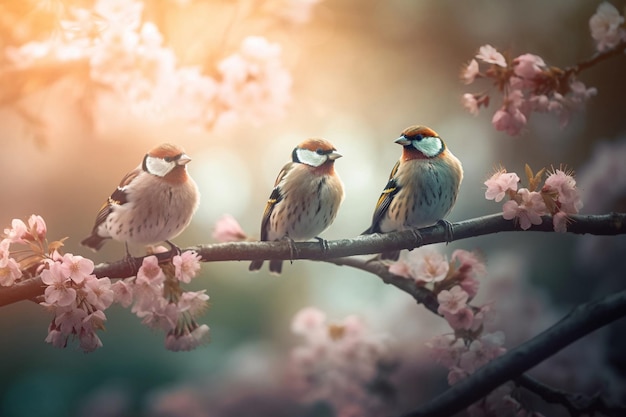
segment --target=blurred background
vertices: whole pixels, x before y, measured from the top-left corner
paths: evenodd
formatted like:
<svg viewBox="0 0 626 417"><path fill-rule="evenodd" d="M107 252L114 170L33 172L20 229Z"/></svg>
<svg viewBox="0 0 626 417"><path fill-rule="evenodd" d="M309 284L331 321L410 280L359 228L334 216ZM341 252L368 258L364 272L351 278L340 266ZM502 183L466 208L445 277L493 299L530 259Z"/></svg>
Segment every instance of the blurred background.
<svg viewBox="0 0 626 417"><path fill-rule="evenodd" d="M626 57L622 55L582 72L580 80L599 91L563 130L554 116L534 114L524 134L514 138L493 129L490 119L500 103L495 92L490 107L475 118L461 107L461 94L493 88L487 84L464 86L459 80L460 70L485 43L515 56L528 52L542 56L548 65L564 67L591 57L595 51L588 24L600 1L487 1L331 0L319 1L153 0L142 2L141 21L154 23L180 66L198 65L203 73L219 78L218 61L235 52L246 35L261 36L280 47L281 64L290 82L289 99L278 100L277 111L258 118L234 117L193 126L183 117L169 117L170 103L146 113L133 111L112 93L95 96L85 73L47 62L28 71L14 65L9 52L32 41L44 41L54 34L59 15L72 8L93 9L93 1L4 1L0 2L0 46L4 51L0 109L1 225L39 213L47 222L49 239L68 237L64 250L102 262L121 259L124 245L112 241L95 255L78 244L90 232L97 210L125 173L140 163L146 151L165 140L182 145L193 159L187 168L202 192L201 206L189 228L174 241L181 247L212 242L212 227L224 213L234 215L248 234L257 238L264 205L279 171L296 144L308 137L326 137L344 155L335 166L346 187L346 198L335 222L322 236L327 239L355 237L368 227L375 204L401 149L392 142L410 124L424 124L436 130L463 164L465 176L457 203L448 219L457 221L501 211L501 205L484 199L484 182L499 163L522 176L525 162L535 169L563 164L576 171L587 213L626 210L626 130L624 108ZM423 344L447 329L444 322L414 303L410 296L366 273L316 262L299 261L285 267L282 277L248 273L246 262L207 263L189 289L207 289L212 305L201 321L211 328L211 343L186 354L165 351L162 334L146 328L129 310L116 305L107 310L107 330L99 334L105 347L86 355L73 345L61 351L44 343L50 318L41 306L25 301L0 308L0 416L166 416L279 415L331 416L333 411L318 404L303 404L288 393L285 374L290 350L301 342L289 331L291 319L302 307L317 306L333 321L355 313L373 333L386 335L400 366L394 377L398 394L390 415L408 410L446 387L446 368L431 364ZM470 239L435 248L449 256L454 249L479 250L487 260L489 275L481 285L481 297L501 302L501 324L511 348L552 324L574 305L623 287L623 271L613 266L626 254L625 239L552 234L510 233ZM606 347L624 343L619 331L604 330L578 343L535 372L567 389L593 390L624 370L624 359ZM623 11L624 2L612 2Z"/></svg>

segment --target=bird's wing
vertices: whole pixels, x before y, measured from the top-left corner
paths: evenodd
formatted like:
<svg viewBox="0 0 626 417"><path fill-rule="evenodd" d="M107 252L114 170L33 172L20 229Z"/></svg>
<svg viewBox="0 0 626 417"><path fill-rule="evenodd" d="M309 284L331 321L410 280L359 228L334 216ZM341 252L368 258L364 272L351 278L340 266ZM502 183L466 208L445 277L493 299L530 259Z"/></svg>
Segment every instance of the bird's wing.
<svg viewBox="0 0 626 417"><path fill-rule="evenodd" d="M104 222L112 210L113 206L126 204L128 201L127 187L143 170L139 167L134 170L129 172L121 181L119 185L112 193L101 207L97 215L94 227L94 231Z"/></svg>
<svg viewBox="0 0 626 417"><path fill-rule="evenodd" d="M388 182L380 196L377 202L373 216L372 223L369 229L368 229L363 233L376 233L380 232L380 222L385 215L394 197L400 188L397 184L396 175L400 162L399 160L393 168L390 174Z"/></svg>
<svg viewBox="0 0 626 417"><path fill-rule="evenodd" d="M293 167L293 163L288 163L282 168L277 177L275 182L274 187L269 197L264 210L261 226L261 240L266 241L268 237L268 229L270 217L273 210L277 203L281 201L283 197L282 192L280 186L281 181L285 176L291 169Z"/></svg>

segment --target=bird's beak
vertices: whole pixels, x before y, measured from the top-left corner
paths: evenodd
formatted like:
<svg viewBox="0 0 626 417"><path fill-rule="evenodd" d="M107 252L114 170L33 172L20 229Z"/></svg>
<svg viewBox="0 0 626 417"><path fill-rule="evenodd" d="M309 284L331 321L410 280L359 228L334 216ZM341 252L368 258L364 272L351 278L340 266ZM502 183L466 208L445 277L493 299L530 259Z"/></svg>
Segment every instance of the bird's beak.
<svg viewBox="0 0 626 417"><path fill-rule="evenodd" d="M394 141L394 143L401 144L399 145L406 146L412 144L410 143L412 142L405 137L403 136Z"/></svg>
<svg viewBox="0 0 626 417"><path fill-rule="evenodd" d="M335 160L344 156L335 151L334 151L329 154L328 155L328 159L333 160Z"/></svg>
<svg viewBox="0 0 626 417"><path fill-rule="evenodd" d="M184 154L182 154L178 159L176 163L178 164L176 165L185 165L191 161L191 159L188 155Z"/></svg>

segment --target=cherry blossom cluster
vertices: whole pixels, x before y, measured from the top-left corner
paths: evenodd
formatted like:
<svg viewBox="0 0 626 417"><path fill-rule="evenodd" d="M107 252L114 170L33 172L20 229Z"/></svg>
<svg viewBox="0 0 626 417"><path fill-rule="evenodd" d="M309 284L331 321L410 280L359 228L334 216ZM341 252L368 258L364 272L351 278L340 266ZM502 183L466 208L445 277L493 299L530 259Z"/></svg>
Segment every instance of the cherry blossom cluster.
<svg viewBox="0 0 626 417"><path fill-rule="evenodd" d="M94 274L94 264L92 260L77 255L59 253L65 239L48 243L46 223L41 216L33 215L26 222L14 218L10 228L4 229L4 237L0 242L0 286L11 286L25 279L40 276L45 288L40 304L53 314L46 341L56 347L66 348L70 339L78 339L80 348L89 353L103 345L95 331L103 330L106 319L105 311L115 302L129 308L149 326L166 332L165 347L173 351L190 350L207 341L209 329L207 325L199 325L194 319L206 310L208 297L205 290L195 292L183 291L180 284L190 282L200 271L200 256L192 251L186 251L161 264L154 255L144 258L136 276L112 283L108 277L97 278ZM18 244L24 249L14 249Z"/></svg>
<svg viewBox="0 0 626 417"><path fill-rule="evenodd" d="M590 19L589 24L592 37L596 43L596 49L600 52L614 48L626 40L626 28L624 27L625 19L619 12L615 6L608 2L603 2L598 7L596 12Z"/></svg>
<svg viewBox="0 0 626 417"><path fill-rule="evenodd" d="M26 223L20 219L13 219L10 228L5 228L3 238L0 242L0 286L11 286L18 282L40 274L46 264L62 245L64 239L48 243L46 236L47 232L47 225L41 216L32 214ZM15 249L15 245L20 245L21 249Z"/></svg>
<svg viewBox="0 0 626 417"><path fill-rule="evenodd" d="M543 58L535 54L527 53L510 59L490 45L483 45L475 56L463 69L461 75L462 81L469 85L479 78L490 79L495 87L503 96L502 104L492 117L492 124L498 130L513 136L520 134L527 124L533 112L552 113L559 117L561 128L567 124L573 112L582 109L586 101L597 93L596 88L587 88L576 76L581 69L577 66L565 69L547 65ZM592 37L595 41L597 50L601 53L615 48L626 49L626 30L624 26L624 18L612 4L604 2L598 6L597 11L590 19L589 24ZM487 91L477 93L464 93L463 98L463 106L472 114L477 115L481 107L487 107L491 99Z"/></svg>
<svg viewBox="0 0 626 417"><path fill-rule="evenodd" d="M291 326L292 332L303 337L304 344L293 349L291 355L291 368L294 381L293 386L304 401L309 402L324 401L333 408L337 416L352 416L373 417L387 415L385 411L387 404L385 394L375 389L383 384L390 388L389 376L393 368L387 344L383 338L372 334L357 316L348 316L342 322L329 324L325 314L317 308L309 307L300 311L294 316Z"/></svg>
<svg viewBox="0 0 626 417"><path fill-rule="evenodd" d="M208 307L206 290L198 291L183 291L180 283L189 283L198 273L200 269L200 256L192 251L187 251L173 257L171 261L161 264L156 256L152 255L144 258L136 276L118 281L112 286L115 296L115 300L124 307L132 306L131 311L142 319L142 323L153 329L161 330L166 333L165 342L165 348L174 351L190 351L209 340L209 327L204 324L200 325L196 322L196 318L205 312Z"/></svg>
<svg viewBox="0 0 626 417"><path fill-rule="evenodd" d="M81 349L86 352L90 352L102 346L102 342L96 333L97 330L103 330L106 319L105 311L114 302L114 295L109 278L98 278L93 274L94 264L92 260L70 254L60 256L57 251L47 263L48 267L41 272L41 280L46 286L44 294L44 301L39 303L54 314L54 316L48 330L48 334L45 341L59 348L67 347L69 337L77 338Z"/></svg>
<svg viewBox="0 0 626 417"><path fill-rule="evenodd" d="M414 280L419 285L431 290L437 297L439 314L443 316L453 332L437 336L427 343L433 359L448 369L448 383L452 385L506 352L504 346L505 336L502 331L489 331L493 327L494 315L491 302L476 307L470 303L479 290L479 279L486 275L485 263L478 254L462 250L454 250L449 261L445 255L431 249L420 248L403 254L401 258L389 267L390 272ZM518 401L513 398L513 384L505 384L467 409L470 416L499 415L533 416L532 412L526 411Z"/></svg>
<svg viewBox="0 0 626 417"><path fill-rule="evenodd" d="M520 179L516 173L509 173L503 168L499 169L484 183L487 187L484 198L499 202L508 197L503 206L503 218L510 220L515 219L523 230L529 229L533 224L538 225L542 223L541 216L551 214L553 219L554 230L558 232L566 232L569 215L578 213L583 206L582 199L572 172L562 169L554 169L547 176L542 187L542 178L546 172L545 167L535 174L527 164L525 170L528 181L528 187L518 188Z"/></svg>
<svg viewBox="0 0 626 417"><path fill-rule="evenodd" d="M87 352L92 351L103 345L95 331L103 329L106 318L104 311L112 304L114 295L109 278L98 278L93 274L94 264L91 260L70 254L62 255L59 251L63 244L63 240L47 243L47 227L43 217L33 214L28 220L28 225L19 219L12 219L11 228L4 229L5 238L0 242L0 284L4 286L10 286L21 280L39 275L45 287L43 298L40 304L52 313L53 317L45 341L56 347L66 347L70 337L78 339L80 348ZM22 249L15 249L15 245L21 245Z"/></svg>
<svg viewBox="0 0 626 417"><path fill-rule="evenodd" d="M548 112L556 114L560 119L561 128L568 123L571 113L582 108L586 100L597 93L596 88L588 88L580 81L576 79L575 74L555 67L549 67L540 56L528 53L508 60L491 45L485 45L480 48L478 53L463 70L461 77L465 84L471 84L478 78L491 79L499 92L503 94L502 104L492 117L492 123L495 129L514 136L522 132L533 112ZM490 101L490 95L486 92L464 93L463 98L463 105L471 114L478 115L480 107L487 107ZM481 69L480 61L485 68Z"/></svg>
<svg viewBox="0 0 626 417"><path fill-rule="evenodd" d="M6 56L13 69L25 73L34 68L64 68L63 74L85 77L92 86L88 91L93 95L93 104L101 107L107 105L111 99L124 101L137 114L154 118L184 120L192 127L207 128L230 124L241 119L255 123L281 116L290 99L291 77L282 60L281 46L259 36L248 36L242 39L237 50L218 50L208 72L197 66L187 66L179 64L175 51L164 44L164 38L156 24L143 19L143 2L133 0L97 0L92 9L63 6L58 14L58 33L43 41L34 41L6 48ZM301 23L307 20L317 0L305 1L286 0L277 2L264 1L263 16L274 14L275 18L289 19ZM94 108L94 118L99 110ZM50 83L58 78L50 77Z"/></svg>

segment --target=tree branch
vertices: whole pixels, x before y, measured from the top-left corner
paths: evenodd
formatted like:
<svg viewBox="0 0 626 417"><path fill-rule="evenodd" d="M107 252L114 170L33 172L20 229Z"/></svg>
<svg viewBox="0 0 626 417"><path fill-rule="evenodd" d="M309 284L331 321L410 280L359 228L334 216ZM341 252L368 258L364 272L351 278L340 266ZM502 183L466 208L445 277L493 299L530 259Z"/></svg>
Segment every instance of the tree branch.
<svg viewBox="0 0 626 417"><path fill-rule="evenodd" d="M523 375L515 379L516 384L523 387L539 396L546 402L559 404L566 408L571 416L592 415L598 412L610 417L621 417L626 415L626 406L622 405L610 404L599 392L591 396L559 390L542 383L527 375Z"/></svg>
<svg viewBox="0 0 626 417"><path fill-rule="evenodd" d="M511 350L504 355L495 359L465 379L455 384L446 391L415 410L405 415L405 417L413 417L447 415L452 415L466 408L509 380L513 380L519 377L525 372L570 344L595 330L608 324L626 315L626 289L597 301L590 302L579 306L554 325L534 338Z"/></svg>
<svg viewBox="0 0 626 417"><path fill-rule="evenodd" d="M332 263L339 266L348 266L368 272L378 276L387 284L392 285L409 294L420 304L423 304L428 310L439 316L438 310L439 304L436 295L431 291L417 284L415 280L396 275L389 272L388 265L378 260L364 260L359 258L349 257L328 259L326 262Z"/></svg>
<svg viewBox="0 0 626 417"><path fill-rule="evenodd" d="M203 262L228 261L247 261L259 259L295 259L328 260L357 255L377 254L386 251L409 249L446 241L446 231L444 225L437 225L420 229L421 240L411 230L384 234L362 235L355 238L329 241L327 247L323 247L317 242L295 242L293 251L289 242L284 241L272 242L237 242L201 245L190 247L184 250L194 250L201 256ZM568 225L568 233L580 234L611 235L626 234L626 213L612 213L604 215L571 215L572 223ZM503 232L522 231L514 221L504 219L501 214L494 214L452 224L453 241L478 236ZM10 287L0 287L0 306L35 297L42 294L43 288L40 278L36 277L21 282ZM121 278L135 276L144 257L138 257L100 264L95 267L94 274L98 277ZM542 224L533 226L527 231L553 232L552 217L544 215ZM167 260L171 254L159 254L160 259Z"/></svg>

